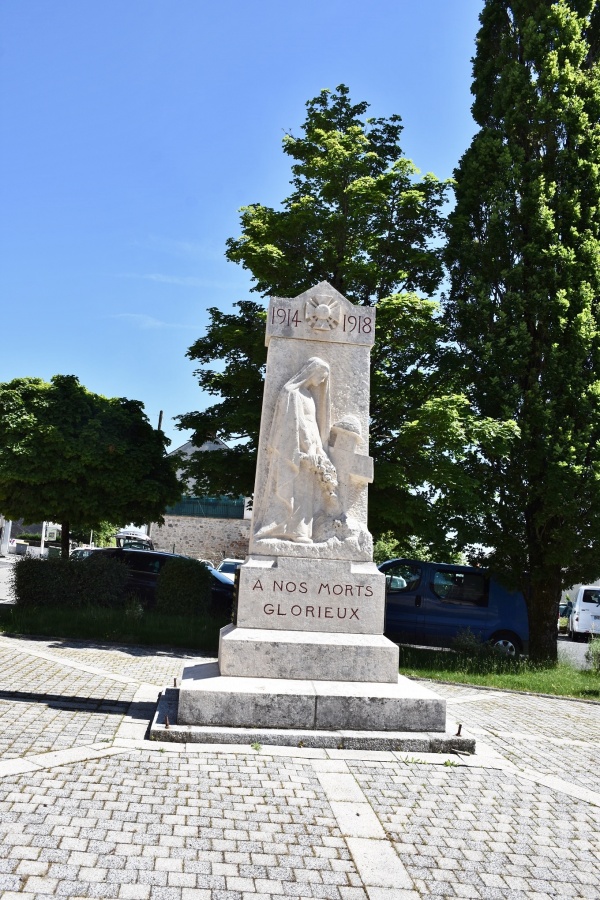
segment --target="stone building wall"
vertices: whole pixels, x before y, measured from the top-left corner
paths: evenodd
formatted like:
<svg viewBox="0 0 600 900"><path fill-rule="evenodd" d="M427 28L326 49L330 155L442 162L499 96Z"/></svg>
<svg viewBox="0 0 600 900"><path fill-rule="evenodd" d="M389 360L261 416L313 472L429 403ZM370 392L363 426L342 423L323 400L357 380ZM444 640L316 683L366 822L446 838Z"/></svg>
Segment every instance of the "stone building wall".
<svg viewBox="0 0 600 900"><path fill-rule="evenodd" d="M250 530L250 519L232 519L204 518L188 516L175 516L165 515L165 525L160 526L153 522L151 528L151 538L156 548L208 560L217 565L223 558L228 557L244 559L248 553Z"/></svg>

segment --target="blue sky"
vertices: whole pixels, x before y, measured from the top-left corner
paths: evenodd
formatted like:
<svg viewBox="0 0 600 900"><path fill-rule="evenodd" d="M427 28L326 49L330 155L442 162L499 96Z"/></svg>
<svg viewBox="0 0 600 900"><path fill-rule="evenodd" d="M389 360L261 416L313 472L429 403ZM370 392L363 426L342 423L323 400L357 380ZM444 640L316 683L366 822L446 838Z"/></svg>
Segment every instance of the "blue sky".
<svg viewBox="0 0 600 900"><path fill-rule="evenodd" d="M343 82L349 86L353 102L367 100L374 116L402 115L404 126L402 148L421 170L448 178L475 131L470 112L471 63L482 0L305 0L300 3L178 0L3 0L0 7L0 382L23 376L74 374L95 393L141 399L153 424L164 409L164 428L176 447L188 437L175 429L172 417L213 402L201 394L185 351L204 330L210 305L230 310L233 302L249 296L249 274L224 258L225 239L239 234L238 208L253 201L275 206L288 194L289 162L280 149L284 131L299 132L308 99Z"/></svg>

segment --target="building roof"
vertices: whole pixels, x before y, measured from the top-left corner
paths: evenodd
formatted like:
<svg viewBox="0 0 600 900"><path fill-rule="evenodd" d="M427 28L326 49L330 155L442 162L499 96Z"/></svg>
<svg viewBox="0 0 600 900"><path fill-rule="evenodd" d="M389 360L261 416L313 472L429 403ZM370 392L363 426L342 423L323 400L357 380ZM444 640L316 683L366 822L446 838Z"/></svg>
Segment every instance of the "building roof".
<svg viewBox="0 0 600 900"><path fill-rule="evenodd" d="M199 447L195 446L191 441L189 441L167 454L170 456L178 455L188 457L188 458L197 452L215 451L221 449L227 449L227 445L219 438L213 438L215 439L206 441Z"/></svg>

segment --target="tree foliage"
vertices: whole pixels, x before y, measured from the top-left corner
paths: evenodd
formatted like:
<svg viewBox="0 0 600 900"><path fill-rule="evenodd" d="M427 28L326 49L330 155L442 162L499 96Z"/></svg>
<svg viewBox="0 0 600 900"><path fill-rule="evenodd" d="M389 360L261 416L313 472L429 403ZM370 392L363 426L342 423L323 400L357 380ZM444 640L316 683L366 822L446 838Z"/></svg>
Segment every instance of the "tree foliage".
<svg viewBox="0 0 600 900"><path fill-rule="evenodd" d="M63 555L68 545L70 525L91 530L107 520L142 524L148 521L161 521L165 507L179 499L181 491L172 460L166 457L165 449L168 442L163 433L152 428L140 402L121 398L110 399L87 391L74 376L55 376L49 384L37 378L21 378L0 385L0 508L7 517L29 521L49 520L62 523Z"/></svg>
<svg viewBox="0 0 600 900"><path fill-rule="evenodd" d="M307 114L300 136L284 135L283 152L292 158L292 192L278 210L255 203L241 209L242 236L228 240L226 257L251 271L255 291L265 295L294 296L325 279L355 304L369 305L386 296L405 290L434 293L442 274L440 251L433 246L442 229L441 211L447 188L432 175L416 180L417 169L402 153L399 140L402 129L400 116L364 119L368 103L351 104L348 87L340 85L333 94L326 89L306 104Z"/></svg>
<svg viewBox="0 0 600 900"><path fill-rule="evenodd" d="M118 531L127 524L126 522L114 523L106 521L101 521L92 529L71 527L70 532L71 540L84 544L89 542L91 532L93 542L96 547L115 546L115 536Z"/></svg>
<svg viewBox="0 0 600 900"><path fill-rule="evenodd" d="M477 438L505 444L510 428L470 418L468 405L438 368L439 345L443 335L437 304L426 297L437 289L442 276L440 245L443 225L441 212L448 186L429 174L419 181L415 166L401 154L401 118L366 119L367 103L351 104L347 87L340 85L334 94L326 90L308 103L301 136L285 135L282 150L292 158L292 192L277 210L256 203L241 210L242 235L227 242L227 257L251 271L256 293L292 297L325 279L356 304L378 304L377 337L372 359L372 452L375 459L375 482L370 491L370 528L376 535L390 530L409 547L415 534L442 558L448 557L449 535L441 515L445 495L457 487L456 453L462 459ZM180 427L193 429L196 447L216 433L225 440L242 441L226 451L202 452L192 457L187 470L201 492L251 495L253 488L266 351L264 346L265 316L263 305L245 300L237 304L238 313L226 314L212 308L209 328L187 353L202 366L197 373L202 389L220 400L203 412L180 416Z"/></svg>
<svg viewBox="0 0 600 900"><path fill-rule="evenodd" d="M457 346L456 367L469 399L480 414L500 421L515 420L519 434L511 455L483 452L468 461L475 502L456 524L465 539L484 540L492 549L488 560L527 593L533 658L556 658L556 623L561 587L599 576L600 552L600 74L597 60L599 7L595 0L487 0L483 11L474 63L473 114L480 128L455 174L457 203L451 216L447 257L452 281L446 313Z"/></svg>
<svg viewBox="0 0 600 900"><path fill-rule="evenodd" d="M193 412L179 417L179 428L194 429L193 443L198 447L216 435L226 442L237 442L226 449L196 453L183 464L186 476L195 482L195 492L200 495L252 496L259 435L263 382L266 365L266 349L264 343L266 312L259 304L251 301L242 301L234 305L239 309L239 313L224 313L216 308L209 308L210 322L205 335L197 340L186 354L202 366L196 373L201 389L210 396L222 399L202 412ZM217 368L210 368L215 359L224 362Z"/></svg>

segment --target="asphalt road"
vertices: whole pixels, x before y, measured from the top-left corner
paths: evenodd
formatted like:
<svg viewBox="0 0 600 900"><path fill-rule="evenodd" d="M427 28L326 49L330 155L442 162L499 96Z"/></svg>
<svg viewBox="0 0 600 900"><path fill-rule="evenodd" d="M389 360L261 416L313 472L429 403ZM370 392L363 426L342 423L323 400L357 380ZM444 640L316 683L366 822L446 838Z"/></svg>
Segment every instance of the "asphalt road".
<svg viewBox="0 0 600 900"><path fill-rule="evenodd" d="M590 667L586 660L585 656L588 646L587 642L580 643L569 640L566 635L560 635L557 642L559 660L571 663L575 667L582 670Z"/></svg>

